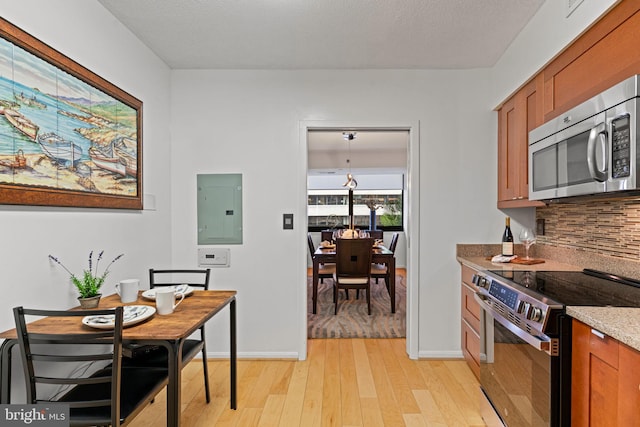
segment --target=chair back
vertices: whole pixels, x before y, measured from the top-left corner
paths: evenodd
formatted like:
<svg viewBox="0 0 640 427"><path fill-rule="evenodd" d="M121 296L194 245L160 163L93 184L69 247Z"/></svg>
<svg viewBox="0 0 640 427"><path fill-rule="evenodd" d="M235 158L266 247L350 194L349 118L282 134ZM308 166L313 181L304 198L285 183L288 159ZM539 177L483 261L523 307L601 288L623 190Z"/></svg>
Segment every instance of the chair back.
<svg viewBox="0 0 640 427"><path fill-rule="evenodd" d="M315 246L312 237L311 233L308 233L308 245L310 253L311 258L313 259L315 251Z"/></svg>
<svg viewBox="0 0 640 427"><path fill-rule="evenodd" d="M374 239L380 240L383 239L383 230L366 230L370 237Z"/></svg>
<svg viewBox="0 0 640 427"><path fill-rule="evenodd" d="M71 419L88 419L90 424L119 426L121 421L120 405L123 314L123 307L112 309L84 310L65 311L30 309L18 307L13 309L26 384L27 404L46 404L48 401L69 404ZM79 333L65 333L65 325L80 322L79 317L88 316L115 316L114 328L105 330L97 329ZM60 326L55 333L38 331L37 322L27 322L26 315L31 320L35 317L57 318ZM80 363L104 369L76 369L69 372L71 368ZM52 391L51 386L59 386L59 391Z"/></svg>
<svg viewBox="0 0 640 427"><path fill-rule="evenodd" d="M389 248L390 251L394 253L396 253L395 252L399 237L399 233L393 233Z"/></svg>
<svg viewBox="0 0 640 427"><path fill-rule="evenodd" d="M208 290L210 277L210 269L168 269L164 270L154 269L149 269L149 276L150 288L153 288L157 286L171 286L186 285L204 290Z"/></svg>
<svg viewBox="0 0 640 427"><path fill-rule="evenodd" d="M341 278L370 277L370 271L371 267L373 239L368 238L356 239L337 239L336 246L336 275L339 281Z"/></svg>
<svg viewBox="0 0 640 427"><path fill-rule="evenodd" d="M333 230L322 230L321 233L321 241L327 241L331 242L334 240L333 237Z"/></svg>

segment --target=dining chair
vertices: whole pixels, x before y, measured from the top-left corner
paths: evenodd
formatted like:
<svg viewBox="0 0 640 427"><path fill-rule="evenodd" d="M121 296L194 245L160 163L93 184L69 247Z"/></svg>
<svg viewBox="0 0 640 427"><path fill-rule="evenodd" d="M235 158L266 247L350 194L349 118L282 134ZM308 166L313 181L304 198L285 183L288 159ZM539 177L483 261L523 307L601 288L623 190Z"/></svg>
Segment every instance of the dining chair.
<svg viewBox="0 0 640 427"><path fill-rule="evenodd" d="M57 403L69 405L69 426L91 426L100 425L125 426L164 388L168 380L168 370L161 368L124 367L121 363L122 353L123 308L62 311L15 307L13 311L26 385L27 404L44 404ZM81 324L81 317L90 316L111 316L115 319L114 326L109 329L94 329L88 328L86 332L66 332L65 325ZM60 325L54 333L38 330L37 323L31 321L46 317L55 320Z"/></svg>
<svg viewBox="0 0 640 427"><path fill-rule="evenodd" d="M370 237L374 239L379 240L383 239L383 230L366 230Z"/></svg>
<svg viewBox="0 0 640 427"><path fill-rule="evenodd" d="M165 286L174 286L187 285L195 289L208 290L210 277L210 269L168 269L164 270L154 269L149 269L149 276L150 288ZM127 357L124 363L139 366L148 366L152 367L167 366L168 362L168 354L165 348L157 346L131 344L125 346L124 352ZM182 368L200 352L202 357L206 402L210 403L210 394L207 359L205 330L204 325L195 333L196 337L185 340L182 349Z"/></svg>
<svg viewBox="0 0 640 427"><path fill-rule="evenodd" d="M334 230L322 230L321 233L321 241L327 241L331 242L334 240L333 235Z"/></svg>
<svg viewBox="0 0 640 427"><path fill-rule="evenodd" d="M380 264L374 263L371 266L371 277L376 279L377 284L379 279L384 279L388 291L389 289L389 279L390 281L388 265L384 264ZM392 236L388 250L395 254L396 249L399 237L399 233L392 233Z"/></svg>
<svg viewBox="0 0 640 427"><path fill-rule="evenodd" d="M318 276L321 283L324 283L324 279L327 278L333 279L335 272L335 263L321 263L318 268ZM314 259L315 250L315 246L312 238L311 233L308 233L308 244L311 258Z"/></svg>
<svg viewBox="0 0 640 427"><path fill-rule="evenodd" d="M359 296L359 290L366 290L367 300L368 314L371 315L371 301L370 288L371 266L373 238L359 238L357 239L338 239L336 243L336 272L334 280L334 291L335 315L338 311L338 293L339 289L344 289L346 293L350 289L356 289Z"/></svg>

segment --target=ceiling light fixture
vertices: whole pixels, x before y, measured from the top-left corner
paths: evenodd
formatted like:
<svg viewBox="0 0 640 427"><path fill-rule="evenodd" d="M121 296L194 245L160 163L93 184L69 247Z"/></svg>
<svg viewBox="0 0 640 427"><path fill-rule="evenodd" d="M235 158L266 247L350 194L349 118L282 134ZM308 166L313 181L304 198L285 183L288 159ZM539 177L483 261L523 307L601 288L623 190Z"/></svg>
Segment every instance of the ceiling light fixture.
<svg viewBox="0 0 640 427"><path fill-rule="evenodd" d="M356 132L343 132L343 138L347 141L348 147L348 151L347 166L348 164L347 182L344 183L343 186L348 188L349 221L349 228L352 233L344 237L353 237L355 234L353 230L355 229L354 214L353 208L354 204L354 200L353 191L358 185L351 172L351 141L355 138Z"/></svg>
<svg viewBox="0 0 640 427"><path fill-rule="evenodd" d="M348 146L348 157L346 161L348 166L347 181L343 185L343 187L346 187L351 191L357 187L357 182L354 178L351 172L351 141L355 139L356 135L356 132L343 132L343 139L347 140Z"/></svg>

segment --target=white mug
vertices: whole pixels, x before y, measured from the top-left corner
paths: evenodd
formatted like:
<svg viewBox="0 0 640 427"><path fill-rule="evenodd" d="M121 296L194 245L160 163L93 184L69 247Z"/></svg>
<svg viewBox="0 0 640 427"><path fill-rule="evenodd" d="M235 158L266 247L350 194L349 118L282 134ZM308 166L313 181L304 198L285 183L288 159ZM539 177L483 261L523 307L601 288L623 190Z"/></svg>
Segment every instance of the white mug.
<svg viewBox="0 0 640 427"><path fill-rule="evenodd" d="M181 303L184 298L184 293L175 293L174 288L169 286L170 287L158 287L154 288L155 292L156 308L159 315L167 315L173 313L174 309ZM180 297L179 301L175 303L176 295Z"/></svg>
<svg viewBox="0 0 640 427"><path fill-rule="evenodd" d="M122 303L128 303L137 301L138 295L139 283L139 279L125 279L116 284L116 291L120 297Z"/></svg>

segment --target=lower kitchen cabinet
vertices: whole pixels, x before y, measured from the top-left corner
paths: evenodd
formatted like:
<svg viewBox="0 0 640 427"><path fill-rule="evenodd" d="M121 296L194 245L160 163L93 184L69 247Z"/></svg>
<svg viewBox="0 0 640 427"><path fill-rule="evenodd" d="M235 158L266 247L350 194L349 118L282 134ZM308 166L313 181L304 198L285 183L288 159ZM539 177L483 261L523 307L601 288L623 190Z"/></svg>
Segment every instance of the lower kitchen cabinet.
<svg viewBox="0 0 640 427"><path fill-rule="evenodd" d="M572 382L571 423L572 427L629 426L640 426L640 373L638 368L640 364L640 352L629 347L579 321L574 319L573 324L572 351Z"/></svg>
<svg viewBox="0 0 640 427"><path fill-rule="evenodd" d="M476 290L472 280L473 276L477 271L465 265L462 265L461 296L461 346L464 357L471 369L478 379L480 374L480 354L481 350L480 337L481 309L474 296Z"/></svg>

